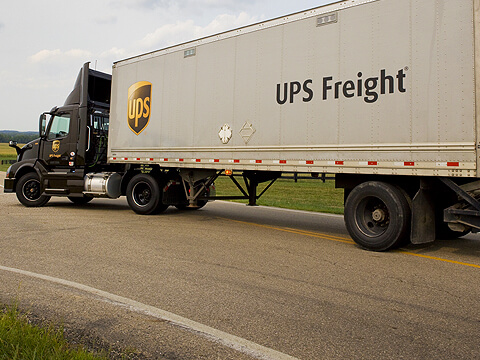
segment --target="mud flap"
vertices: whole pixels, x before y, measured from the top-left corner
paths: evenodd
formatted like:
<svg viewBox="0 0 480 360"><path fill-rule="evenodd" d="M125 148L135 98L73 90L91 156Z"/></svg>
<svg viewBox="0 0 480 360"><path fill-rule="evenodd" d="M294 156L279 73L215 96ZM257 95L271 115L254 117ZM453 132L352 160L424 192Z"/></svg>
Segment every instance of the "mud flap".
<svg viewBox="0 0 480 360"><path fill-rule="evenodd" d="M436 236L435 229L435 208L428 182L422 179L419 190L412 201L412 211L411 234L411 240L412 244L423 244L435 241Z"/></svg>

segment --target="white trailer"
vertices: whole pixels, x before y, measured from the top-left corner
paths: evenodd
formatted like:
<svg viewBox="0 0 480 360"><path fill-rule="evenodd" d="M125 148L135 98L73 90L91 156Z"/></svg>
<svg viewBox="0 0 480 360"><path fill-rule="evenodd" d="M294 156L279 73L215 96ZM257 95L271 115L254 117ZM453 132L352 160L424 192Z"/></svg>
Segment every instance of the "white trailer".
<svg viewBox="0 0 480 360"><path fill-rule="evenodd" d="M178 167L217 169L222 167L236 169L367 174L477 177L476 141L474 12L472 0L362 0L344 1L117 62L113 68L113 77L109 153L110 162L129 162L133 158L148 159L157 164ZM150 100L143 105L142 99L127 90L138 82L145 85Z"/></svg>
<svg viewBox="0 0 480 360"><path fill-rule="evenodd" d="M282 172L335 173L337 187L345 188L345 223L353 239L363 247L373 250L387 250L409 240L416 244L433 241L437 237L457 237L480 228L480 205L475 196L480 190L479 162L480 66L480 0L347 0L241 28L116 62L113 67L107 162L101 171L86 174L84 196L126 195L132 208L138 213L149 214L172 205L198 207L215 198L209 187L224 170L242 172L245 180L245 189L232 177L252 206L257 201L257 183L277 179ZM90 150L90 120L86 148ZM100 190L108 182L111 190Z"/></svg>

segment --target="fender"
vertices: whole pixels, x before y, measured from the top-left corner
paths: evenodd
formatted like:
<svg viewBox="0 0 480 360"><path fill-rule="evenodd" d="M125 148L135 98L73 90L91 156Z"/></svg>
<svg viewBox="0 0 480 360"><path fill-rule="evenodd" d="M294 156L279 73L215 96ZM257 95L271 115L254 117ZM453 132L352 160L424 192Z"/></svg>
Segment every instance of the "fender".
<svg viewBox="0 0 480 360"><path fill-rule="evenodd" d="M41 180L42 175L36 165L36 159L28 159L14 164L10 167L5 180L5 185L4 192L15 192L16 185L19 179L26 174L32 172L36 172Z"/></svg>

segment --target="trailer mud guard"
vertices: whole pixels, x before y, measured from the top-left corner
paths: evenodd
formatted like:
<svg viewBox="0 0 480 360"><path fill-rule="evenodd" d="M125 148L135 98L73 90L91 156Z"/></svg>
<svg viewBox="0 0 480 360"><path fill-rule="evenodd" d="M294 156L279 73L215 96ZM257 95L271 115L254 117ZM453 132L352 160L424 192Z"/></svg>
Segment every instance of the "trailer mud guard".
<svg viewBox="0 0 480 360"><path fill-rule="evenodd" d="M436 237L435 211L435 207L431 190L431 185L429 179L422 178L420 181L420 187L412 202L411 236L411 244L421 244L434 242Z"/></svg>

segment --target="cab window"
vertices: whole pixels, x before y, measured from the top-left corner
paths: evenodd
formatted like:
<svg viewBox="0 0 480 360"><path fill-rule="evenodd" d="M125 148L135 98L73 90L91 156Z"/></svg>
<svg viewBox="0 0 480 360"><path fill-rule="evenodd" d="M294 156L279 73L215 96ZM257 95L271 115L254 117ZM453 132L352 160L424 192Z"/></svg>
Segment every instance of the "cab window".
<svg viewBox="0 0 480 360"><path fill-rule="evenodd" d="M67 136L69 134L70 122L70 115L68 114L61 114L63 115L56 116L52 119L48 135L48 140L60 138Z"/></svg>

